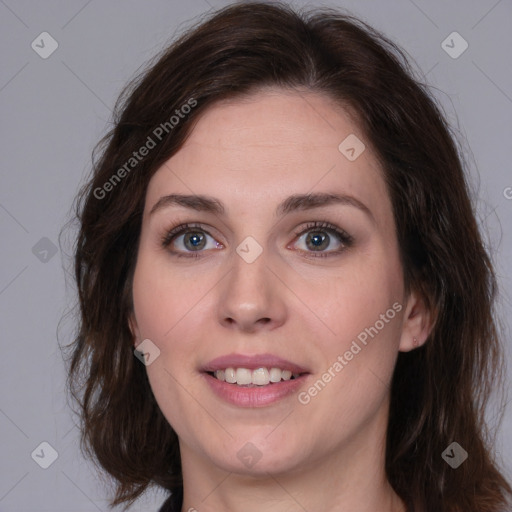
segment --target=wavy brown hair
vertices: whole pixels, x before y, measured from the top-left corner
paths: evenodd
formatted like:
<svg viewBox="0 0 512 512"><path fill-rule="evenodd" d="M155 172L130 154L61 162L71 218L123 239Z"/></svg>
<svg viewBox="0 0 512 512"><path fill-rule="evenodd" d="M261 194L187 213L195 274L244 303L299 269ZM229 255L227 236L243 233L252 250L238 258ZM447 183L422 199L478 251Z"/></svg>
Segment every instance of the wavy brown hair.
<svg viewBox="0 0 512 512"><path fill-rule="evenodd" d="M392 202L406 288L421 293L436 322L425 346L408 353L400 353L393 376L386 453L386 474L397 494L417 512L496 512L505 510L512 491L494 460L492 439L484 417L494 381L502 382L503 363L493 306L497 290L495 275L476 222L460 149L441 111L409 63L405 54L391 41L356 18L329 8L297 13L284 4L242 2L216 12L185 33L153 61L122 93L115 107L114 127L96 148L91 179L82 188L75 204L79 230L74 251L74 268L79 300L79 319L76 337L69 348L69 388L80 409L82 449L112 476L117 490L111 504L132 503L152 483L179 494L182 482L178 438L154 400L144 366L135 359L128 318L132 308L131 290L147 184L156 170L179 150L201 114L218 100L245 96L268 86L327 95L352 112L380 162ZM107 193L98 192L166 120L192 98L198 103L123 179L116 181ZM440 455L454 440L469 452L469 459L453 470Z"/></svg>

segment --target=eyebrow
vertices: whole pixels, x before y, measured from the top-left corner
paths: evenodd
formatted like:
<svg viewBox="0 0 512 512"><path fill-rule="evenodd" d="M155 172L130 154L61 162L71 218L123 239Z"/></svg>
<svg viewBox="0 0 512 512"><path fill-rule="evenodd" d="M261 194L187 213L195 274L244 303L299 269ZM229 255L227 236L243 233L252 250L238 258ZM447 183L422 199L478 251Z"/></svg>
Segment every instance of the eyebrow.
<svg viewBox="0 0 512 512"><path fill-rule="evenodd" d="M310 193L308 194L295 194L287 198L279 204L275 211L275 215L280 217L295 211L304 211L327 206L335 204L352 206L362 211L367 215L375 222L375 218L367 206L353 196L328 193ZM160 198L151 209L150 214L151 215L160 210L174 205L183 207L198 211L210 213L218 215L224 215L225 211L225 207L221 201L211 196L201 195L170 194Z"/></svg>

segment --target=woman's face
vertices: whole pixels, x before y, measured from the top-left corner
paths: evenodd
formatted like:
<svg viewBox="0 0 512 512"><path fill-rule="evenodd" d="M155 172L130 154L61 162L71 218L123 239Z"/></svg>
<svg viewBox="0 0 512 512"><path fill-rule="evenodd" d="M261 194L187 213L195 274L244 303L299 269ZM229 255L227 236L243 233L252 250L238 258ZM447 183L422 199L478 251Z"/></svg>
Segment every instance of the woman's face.
<svg viewBox="0 0 512 512"><path fill-rule="evenodd" d="M345 457L371 448L375 440L382 445L387 421L389 386L398 351L409 348L404 329L408 313L391 204L379 165L358 126L332 101L318 94L267 90L247 99L217 104L203 114L184 146L158 170L149 183L133 287L134 315L130 322L138 344L147 338L161 352L147 368L150 384L161 410L178 435L183 461L194 460L231 472L256 474L290 472L343 453ZM167 236L171 228L193 224L174 236ZM328 202L321 193L339 197ZM297 378L286 381L291 371ZM209 372L221 370L217 377Z"/></svg>

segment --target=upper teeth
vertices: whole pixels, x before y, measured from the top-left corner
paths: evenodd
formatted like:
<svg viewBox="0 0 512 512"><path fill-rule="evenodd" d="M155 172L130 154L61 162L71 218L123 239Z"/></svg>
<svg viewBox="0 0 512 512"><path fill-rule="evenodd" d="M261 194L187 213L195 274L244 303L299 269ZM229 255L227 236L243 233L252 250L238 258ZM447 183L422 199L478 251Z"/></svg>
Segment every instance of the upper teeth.
<svg viewBox="0 0 512 512"><path fill-rule="evenodd" d="M242 368L234 368L230 367L223 370L218 370L214 372L214 376L219 380L234 384L243 385L248 385L252 384L262 386L267 385L271 382L276 383L282 380L291 380L292 372L288 370L282 370L279 368L274 368L268 369L263 367L253 370ZM299 376L299 374L293 374L295 378Z"/></svg>

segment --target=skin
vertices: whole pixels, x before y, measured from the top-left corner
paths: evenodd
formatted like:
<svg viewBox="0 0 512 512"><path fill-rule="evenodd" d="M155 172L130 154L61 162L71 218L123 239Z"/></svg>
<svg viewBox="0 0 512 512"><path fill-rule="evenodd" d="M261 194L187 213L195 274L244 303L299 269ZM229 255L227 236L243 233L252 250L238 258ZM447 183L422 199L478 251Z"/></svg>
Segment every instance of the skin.
<svg viewBox="0 0 512 512"><path fill-rule="evenodd" d="M184 511L335 511L344 512L405 511L405 507L387 481L384 470L385 442L389 402L389 386L398 352L411 350L425 341L430 329L429 313L415 292L406 296L390 200L380 168L370 146L352 118L330 99L318 93L267 89L245 98L215 104L202 115L184 146L157 171L148 185L137 263L133 283L134 312L130 321L135 346L148 337L160 350L160 355L146 370L159 407L179 437L184 481ZM300 404L295 394L267 407L243 408L228 404L212 392L198 369L220 355L271 353L301 365L312 373L300 391L308 390L366 328L372 326L396 302L403 308L307 405ZM336 204L276 217L273 210L289 195L321 191L349 195L366 205L372 216L353 206ZM225 203L224 216L171 205L149 214L160 197L173 193L209 195ZM307 234L324 230L316 228L296 237L313 221L328 221L352 235L354 244L345 247L331 234L326 258L314 257L314 245L306 243ZM180 234L166 249L159 242L170 228L186 222L199 223L211 234L199 258L176 257L193 251ZM366 143L366 150L354 161L349 161L337 147L351 133ZM264 249L251 265L236 253L237 246L249 235ZM236 454L249 441L261 452L261 459L249 469Z"/></svg>

